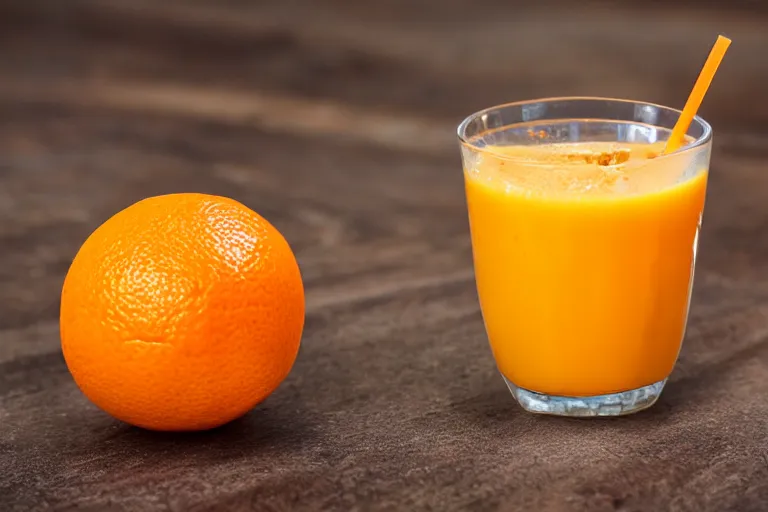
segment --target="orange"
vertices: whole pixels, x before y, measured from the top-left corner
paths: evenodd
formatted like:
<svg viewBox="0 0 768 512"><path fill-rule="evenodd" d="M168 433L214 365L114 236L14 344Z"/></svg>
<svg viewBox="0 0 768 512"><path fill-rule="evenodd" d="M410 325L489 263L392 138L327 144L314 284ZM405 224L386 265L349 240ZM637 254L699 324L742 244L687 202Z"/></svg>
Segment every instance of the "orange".
<svg viewBox="0 0 768 512"><path fill-rule="evenodd" d="M242 416L274 391L288 374L297 356L304 322L304 290L297 261L284 237L262 217L233 199L200 194L174 194L145 199L114 215L89 236L75 257L64 282L61 300L60 327L63 353L69 369L80 389L94 404L120 420L146 429L174 431L211 429Z"/></svg>

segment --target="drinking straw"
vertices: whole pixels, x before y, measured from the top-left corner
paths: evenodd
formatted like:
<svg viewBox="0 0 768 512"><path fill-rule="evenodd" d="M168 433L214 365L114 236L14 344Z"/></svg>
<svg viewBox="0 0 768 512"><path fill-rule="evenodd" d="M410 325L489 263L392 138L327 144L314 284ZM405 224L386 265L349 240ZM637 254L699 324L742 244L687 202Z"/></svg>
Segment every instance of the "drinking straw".
<svg viewBox="0 0 768 512"><path fill-rule="evenodd" d="M723 59L726 52L731 43L731 40L721 35L719 35L706 61L690 94L679 118L674 127L666 145L663 153L670 153L680 148L684 140L684 135L687 131L703 100L718 68Z"/></svg>

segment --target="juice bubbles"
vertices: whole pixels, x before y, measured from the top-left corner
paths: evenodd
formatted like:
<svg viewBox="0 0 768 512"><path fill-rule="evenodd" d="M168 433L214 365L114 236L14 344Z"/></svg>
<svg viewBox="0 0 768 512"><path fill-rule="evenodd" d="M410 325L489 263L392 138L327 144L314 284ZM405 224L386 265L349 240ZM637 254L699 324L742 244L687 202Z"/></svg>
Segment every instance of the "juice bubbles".
<svg viewBox="0 0 768 512"><path fill-rule="evenodd" d="M707 169L692 170L692 176L672 181L671 176L682 177L680 162L646 158L656 148L646 145L603 143L585 143L530 147L493 147L465 176L477 284L483 315L495 359L502 374L517 386L534 392L566 396L588 396L615 393L643 387L665 379L673 369L684 335L698 228L704 205ZM631 155L623 165L602 165L589 155ZM538 167L534 173L529 167L534 161Z"/></svg>

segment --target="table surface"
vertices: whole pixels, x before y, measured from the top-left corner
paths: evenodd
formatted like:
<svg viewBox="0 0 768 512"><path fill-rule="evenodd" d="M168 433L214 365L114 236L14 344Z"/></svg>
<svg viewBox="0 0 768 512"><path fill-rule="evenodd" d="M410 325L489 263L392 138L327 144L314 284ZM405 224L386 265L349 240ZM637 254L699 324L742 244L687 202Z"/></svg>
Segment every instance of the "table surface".
<svg viewBox="0 0 768 512"><path fill-rule="evenodd" d="M32 0L0 2L0 335L0 501L2 510L308 510L765 511L768 503L768 195L767 6L756 1L711 1L582 2L574 11L569 0L538 2L433 0L347 1ZM655 408L628 418L593 421L541 417L523 413L505 389L488 350L474 286L460 166L453 129L463 116L489 104L554 95L607 95L681 106L718 31L735 40L701 112L716 126L709 195L687 341L667 389ZM285 234L300 260L307 292L307 318L301 353L289 378L266 402L242 419L212 432L181 435L151 433L115 421L90 404L73 384L60 352L57 321L59 294L69 263L89 232L115 212L145 196L181 191L201 191L234 197L263 214Z"/></svg>

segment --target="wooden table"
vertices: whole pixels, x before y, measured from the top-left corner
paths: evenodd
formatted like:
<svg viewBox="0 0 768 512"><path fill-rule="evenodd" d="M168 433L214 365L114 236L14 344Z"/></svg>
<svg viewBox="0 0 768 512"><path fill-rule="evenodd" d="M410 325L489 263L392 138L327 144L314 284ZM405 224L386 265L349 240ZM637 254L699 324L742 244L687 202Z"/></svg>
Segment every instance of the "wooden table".
<svg viewBox="0 0 768 512"><path fill-rule="evenodd" d="M588 3L436 0L371 2L296 0L227 1L137 0L0 1L0 510L253 510L768 511L768 60L768 7L757 1L710 2L699 0ZM582 421L523 414L504 387L488 350L474 286L455 126L465 114L494 103L554 95L609 95L681 106L717 32L729 34L735 41L701 113L716 127L709 196L687 342L662 400L650 411L618 420ZM235 197L270 219L294 246L305 277L308 311L302 351L291 375L270 399L244 418L213 432L165 436L130 427L101 413L80 394L67 371L60 352L57 321L60 286L71 259L89 233L112 214L142 197L177 191L200 191Z"/></svg>

